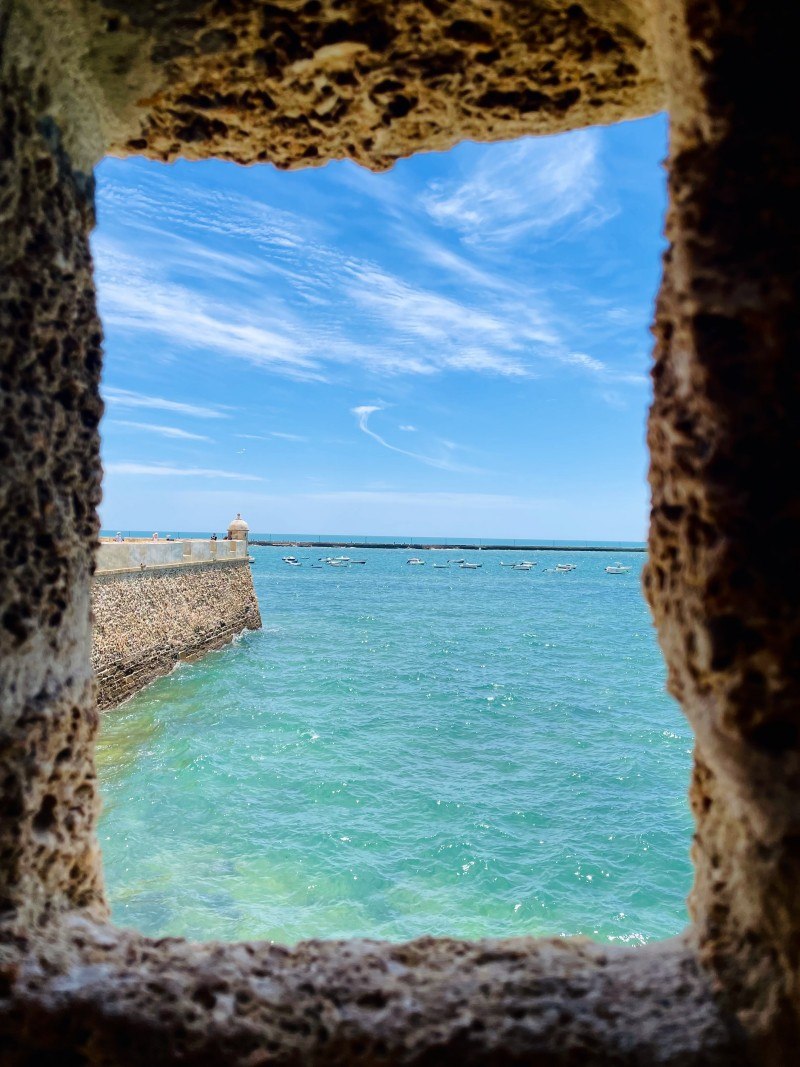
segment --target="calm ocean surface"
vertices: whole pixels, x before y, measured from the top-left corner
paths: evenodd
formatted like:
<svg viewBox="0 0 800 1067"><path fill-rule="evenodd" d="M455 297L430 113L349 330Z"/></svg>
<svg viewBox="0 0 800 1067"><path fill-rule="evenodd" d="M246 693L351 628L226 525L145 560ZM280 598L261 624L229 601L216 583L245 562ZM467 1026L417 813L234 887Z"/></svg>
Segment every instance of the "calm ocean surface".
<svg viewBox="0 0 800 1067"><path fill-rule="evenodd" d="M305 938L585 934L602 941L639 943L676 934L686 923L691 821L686 800L692 736L676 705L664 692L665 672L639 586L644 555L624 555L628 575L604 574L615 553L542 552L530 574L499 566L527 554L470 550L459 555L483 564L481 570L434 569L454 553L424 552L425 567L408 566L406 550L346 551L365 566L312 568L320 551L295 549L304 566L292 568L280 562L287 549L253 548L254 577L265 627L195 664L183 666L104 718L97 756L105 806L100 831L114 920L153 935L174 934L197 938L264 938L290 942ZM578 563L572 574L551 571L561 560Z"/></svg>

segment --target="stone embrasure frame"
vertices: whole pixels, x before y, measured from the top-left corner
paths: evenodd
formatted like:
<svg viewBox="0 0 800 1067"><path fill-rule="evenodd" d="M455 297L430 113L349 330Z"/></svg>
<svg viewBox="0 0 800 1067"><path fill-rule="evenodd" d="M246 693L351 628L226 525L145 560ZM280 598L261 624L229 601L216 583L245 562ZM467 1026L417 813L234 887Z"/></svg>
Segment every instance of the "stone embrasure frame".
<svg viewBox="0 0 800 1067"><path fill-rule="evenodd" d="M6 0L0 9L0 146L2 465L0 476L0 1059L3 1064L301 1063L776 1064L795 1062L800 1026L800 569L796 562L800 377L797 368L800 162L793 119L780 106L794 100L794 41L775 10L754 0L305 0ZM151 940L108 924L95 828L98 807L93 757L97 717L90 669L89 593L100 486L98 439L101 345L87 240L93 222L91 169L106 151L300 165L346 156L380 169L405 153L449 146L464 137L496 140L649 114L663 106L671 113L669 251L656 316L655 398L649 426L653 504L646 586L675 693L696 731L693 924L682 937L640 950L608 949L582 941L537 940L308 943L289 949L263 944L192 944L176 939Z"/></svg>

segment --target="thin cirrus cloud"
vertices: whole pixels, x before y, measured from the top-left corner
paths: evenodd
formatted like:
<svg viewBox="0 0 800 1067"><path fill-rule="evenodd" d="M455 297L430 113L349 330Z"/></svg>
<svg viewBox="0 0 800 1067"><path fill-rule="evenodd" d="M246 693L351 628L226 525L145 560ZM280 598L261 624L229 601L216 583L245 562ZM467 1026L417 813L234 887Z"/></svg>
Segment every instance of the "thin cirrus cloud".
<svg viewBox="0 0 800 1067"><path fill-rule="evenodd" d="M601 206L596 199L600 188L599 142L596 132L589 130L575 134L570 138L544 140L531 138L498 146L490 153L482 154L470 172L462 180L432 182L422 199L429 216L439 225L457 230L468 244L511 244L533 232L544 232L568 221L578 221L583 225L596 225L606 220L615 209Z"/></svg>
<svg viewBox="0 0 800 1067"><path fill-rule="evenodd" d="M288 295L260 289L240 293L236 306L154 272L151 256L120 248L110 241L98 239L95 248L98 264L100 307L105 325L126 334L154 336L172 347L215 352L299 381L330 381L336 367L349 366L395 375L430 375L449 370L476 371L503 376L524 376L528 370L517 351L525 341L551 342L553 335L534 324L530 310L522 308L515 322L506 306L493 312L409 283L374 264L330 250L293 270ZM292 307L291 294L309 296L316 287L324 309L315 314ZM464 345L482 342L483 358L477 363L464 354ZM424 352L414 346L421 340L427 343ZM357 319L345 309L360 308Z"/></svg>
<svg viewBox="0 0 800 1067"><path fill-rule="evenodd" d="M139 408L158 410L199 418L230 418L229 412L221 409L207 406L187 403L110 386L104 386L103 395L107 404L118 407Z"/></svg>
<svg viewBox="0 0 800 1067"><path fill-rule="evenodd" d="M292 334L292 317L282 313L277 320L281 326L276 329L270 323L276 319L267 308L257 313L245 306L231 308L228 302L194 291L191 287L160 277L155 279L141 258L99 242L99 304L105 323L122 331L149 334L190 350L200 349L274 368L285 375L299 379L321 379L316 362L308 356L303 346Z"/></svg>
<svg viewBox="0 0 800 1067"><path fill-rule="evenodd" d="M113 420L113 425L142 430L172 439L208 442L213 441L210 437L181 429L181 428L157 424L125 420Z"/></svg>
<svg viewBox="0 0 800 1067"><path fill-rule="evenodd" d="M476 469L455 462L448 455L440 456L432 456L401 448L390 443L383 437L372 429L369 424L370 416L385 409L379 405L362 405L351 409L360 430L383 447L393 452L409 457L429 466L450 471L475 473ZM450 442L443 442L447 452L451 451L455 446Z"/></svg>
<svg viewBox="0 0 800 1067"><path fill-rule="evenodd" d="M98 266L100 307L106 325L122 335L152 337L169 348L232 358L296 381L335 383L344 375L430 376L451 373L519 379L552 375L559 365L593 377L594 369L569 357L573 346L565 337L575 325L544 290L517 276L447 248L430 233L432 219L466 238L475 226L488 241L506 240L508 226L548 227L568 218L583 223L597 216L598 152L594 130L565 142L529 140L499 147L479 155L461 181L433 183L415 197L402 196L409 249L438 269L432 284L423 284L415 271L414 282L344 246L308 212L281 210L249 197L185 184L167 197L154 177L132 192L112 181L102 185L100 203L135 222L138 241L116 241L103 232L92 242ZM237 252L203 247L202 238L210 234L236 241ZM214 287L192 285L192 276L235 286L235 302ZM364 188L384 188L369 177L357 177ZM180 226L196 236L174 233ZM167 243L169 257L159 251Z"/></svg>
<svg viewBox="0 0 800 1067"><path fill-rule="evenodd" d="M262 481L262 477L237 472L211 468L191 467L180 467L158 464L127 462L110 462L105 464L105 473L126 475L168 477L183 477L230 480L237 481Z"/></svg>
<svg viewBox="0 0 800 1067"><path fill-rule="evenodd" d="M344 163L288 176L265 167L245 170L219 162L169 167L107 159L98 170L99 225L93 236L100 310L106 329L107 369L109 490L131 507L134 495L260 494L265 484L279 494L345 488L384 495L351 498L364 527L381 526L389 508L394 526L416 507L440 524L449 524L449 500L424 494L425 489L463 488L452 507L519 510L521 500L569 491L584 500L584 487L617 472L623 428L638 472L651 286L647 232L657 243L657 196L644 187L658 178L656 136L643 151L634 123L615 128L490 146L464 143L452 151L399 162L390 174L374 175ZM621 411L600 447L575 458L571 446L603 404ZM563 433L556 473L534 459ZM350 501L331 497L327 514L347 520ZM212 454L207 435L221 444L227 458ZM637 215L615 221L618 203ZM491 471L464 467L460 461L486 465ZM524 513L517 529L538 518ZM317 509L303 506L309 524Z"/></svg>
<svg viewBox="0 0 800 1067"><path fill-rule="evenodd" d="M259 434L239 433L235 435L242 439L268 441L272 439L279 439L294 442L306 442L309 440L306 436L293 433L278 431L270 431L266 434Z"/></svg>

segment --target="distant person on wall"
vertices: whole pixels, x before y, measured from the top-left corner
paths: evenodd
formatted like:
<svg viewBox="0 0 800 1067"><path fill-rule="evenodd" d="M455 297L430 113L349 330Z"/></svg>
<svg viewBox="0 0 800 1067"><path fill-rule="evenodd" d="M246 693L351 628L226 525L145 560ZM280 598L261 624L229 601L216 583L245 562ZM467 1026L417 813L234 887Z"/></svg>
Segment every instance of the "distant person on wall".
<svg viewBox="0 0 800 1067"><path fill-rule="evenodd" d="M152 541L154 542L158 542L159 538L159 536L158 532L154 532L152 536Z"/></svg>
<svg viewBox="0 0 800 1067"><path fill-rule="evenodd" d="M171 542L174 540L172 536L168 534L165 539L167 542Z"/></svg>
<svg viewBox="0 0 800 1067"><path fill-rule="evenodd" d="M213 541L217 541L217 535L216 533L212 533L211 537L210 535L210 540Z"/></svg>
<svg viewBox="0 0 800 1067"><path fill-rule="evenodd" d="M115 537L115 541L119 543L123 541L123 538L121 532L117 532L116 536Z"/></svg>

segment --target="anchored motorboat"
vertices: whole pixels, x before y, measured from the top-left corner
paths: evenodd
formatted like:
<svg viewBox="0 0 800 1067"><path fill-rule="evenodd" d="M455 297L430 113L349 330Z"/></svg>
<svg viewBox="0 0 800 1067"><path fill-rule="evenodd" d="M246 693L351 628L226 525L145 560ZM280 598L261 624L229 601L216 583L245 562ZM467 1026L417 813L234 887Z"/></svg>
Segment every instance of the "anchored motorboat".
<svg viewBox="0 0 800 1067"><path fill-rule="evenodd" d="M566 563L555 564L554 571L562 573L567 573L575 570L578 565Z"/></svg>
<svg viewBox="0 0 800 1067"><path fill-rule="evenodd" d="M425 565L425 561L422 560L418 557L413 557L407 560L407 565L414 565L416 566L421 565Z"/></svg>
<svg viewBox="0 0 800 1067"><path fill-rule="evenodd" d="M300 566L301 564L297 558L293 556L285 556L287 557L282 557L282 561L288 565L293 566Z"/></svg>
<svg viewBox="0 0 800 1067"><path fill-rule="evenodd" d="M463 561L459 564L459 569L478 569L484 566L480 563L471 563Z"/></svg>
<svg viewBox="0 0 800 1067"><path fill-rule="evenodd" d="M623 574L629 572L632 567L624 565L620 563L616 563L605 567L605 572L609 574Z"/></svg>
<svg viewBox="0 0 800 1067"><path fill-rule="evenodd" d="M520 562L513 565L513 569L520 571L531 571L537 564L534 562Z"/></svg>

